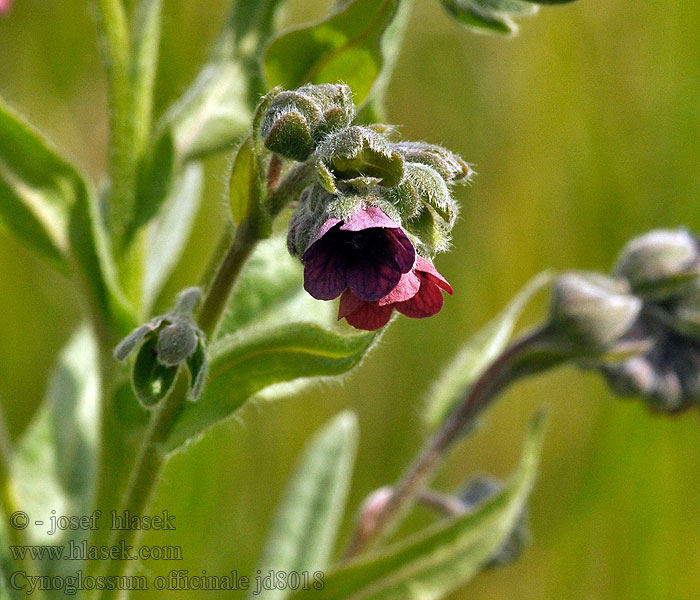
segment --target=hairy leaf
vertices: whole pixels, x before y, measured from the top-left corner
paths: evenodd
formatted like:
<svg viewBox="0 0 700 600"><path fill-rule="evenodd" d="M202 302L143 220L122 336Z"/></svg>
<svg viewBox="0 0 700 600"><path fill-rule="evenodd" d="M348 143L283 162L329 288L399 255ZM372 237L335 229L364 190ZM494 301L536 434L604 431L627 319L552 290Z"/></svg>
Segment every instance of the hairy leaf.
<svg viewBox="0 0 700 600"><path fill-rule="evenodd" d="M130 311L117 283L115 271L103 224L90 189L76 169L58 155L38 133L0 101L0 216L0 220L21 239L60 268L76 267L83 284L91 293L91 307L101 318L115 321L126 328L131 326Z"/></svg>
<svg viewBox="0 0 700 600"><path fill-rule="evenodd" d="M371 347L377 335L373 333L346 335L308 323L293 323L268 328L250 327L216 342L210 346L210 360L209 383L198 402L186 407L176 424L167 445L173 449L190 439L197 436L213 425L230 417L255 393L271 385L303 378L340 375L347 372L359 363Z"/></svg>
<svg viewBox="0 0 700 600"><path fill-rule="evenodd" d="M291 90L307 83L346 83L353 89L356 104L363 102L367 97L382 69L384 58L382 51L382 37L396 16L401 0L355 0L324 20L312 25L291 31L275 39L268 48L264 64L268 83L271 87L278 85Z"/></svg>
<svg viewBox="0 0 700 600"><path fill-rule="evenodd" d="M5 105L0 101L0 213L0 221L22 240L57 265L63 268L67 267L66 258L69 249L68 232L69 213L84 185L76 171L53 150L41 136Z"/></svg>
<svg viewBox="0 0 700 600"><path fill-rule="evenodd" d="M147 309L153 304L180 257L189 237L201 199L203 187L203 170L200 164L195 163L187 166L182 174L175 180L171 193L162 205L160 213L151 224L148 237L144 270L143 293L143 302Z"/></svg>
<svg viewBox="0 0 700 600"><path fill-rule="evenodd" d="M240 147L235 158L229 184L229 195L232 218L239 225L248 212L251 205L259 204L263 198L262 181L258 161L255 155L253 139L249 135Z"/></svg>
<svg viewBox="0 0 700 600"><path fill-rule="evenodd" d="M292 596L293 600L436 600L445 596L471 579L500 548L509 535L521 513L533 485L543 438L545 419L541 412L532 420L524 445L520 466L505 489L472 513L444 521L405 540L344 565L325 574L323 589L300 590Z"/></svg>
<svg viewBox="0 0 700 600"><path fill-rule="evenodd" d="M357 419L353 413L346 412L337 416L310 440L299 460L267 539L263 558L259 570L265 574L272 570L278 572L307 572L311 574L326 569L331 556L345 508L357 447ZM282 600L290 595L292 589L272 589L253 594L251 590L247 597L265 600Z"/></svg>
<svg viewBox="0 0 700 600"><path fill-rule="evenodd" d="M203 70L187 92L175 105L170 108L157 127L160 131L171 129L176 155L184 162L200 158L231 148L249 127L251 114L246 103L246 91L240 66L230 62L213 62Z"/></svg>
<svg viewBox="0 0 700 600"><path fill-rule="evenodd" d="M507 34L516 34L519 28L512 18L521 16L534 14L538 9L540 4L548 5L569 3L574 0L440 0L447 12L457 21L479 32Z"/></svg>
<svg viewBox="0 0 700 600"><path fill-rule="evenodd" d="M534 277L511 301L503 311L472 336L434 382L426 395L426 422L432 430L440 427L451 411L464 395L469 387L481 373L506 347L521 313L529 300L552 279L552 274L545 272Z"/></svg>
<svg viewBox="0 0 700 600"><path fill-rule="evenodd" d="M222 335L234 332L244 327L277 324L294 321L308 321L320 324L330 325L334 319L336 308L334 304L313 299L303 288L302 265L298 260L290 256L286 250L284 238L277 236L259 243L255 251L247 263L236 287L228 312L220 329Z"/></svg>
<svg viewBox="0 0 700 600"><path fill-rule="evenodd" d="M47 525L51 510L56 510L56 514L79 514L88 508L94 472L94 458L97 448L98 416L98 359L95 341L87 326L83 326L73 336L61 354L49 379L45 401L19 444L15 458L24 510L38 519L45 518ZM47 527L30 527L29 531L38 539L47 542L52 538L46 536Z"/></svg>

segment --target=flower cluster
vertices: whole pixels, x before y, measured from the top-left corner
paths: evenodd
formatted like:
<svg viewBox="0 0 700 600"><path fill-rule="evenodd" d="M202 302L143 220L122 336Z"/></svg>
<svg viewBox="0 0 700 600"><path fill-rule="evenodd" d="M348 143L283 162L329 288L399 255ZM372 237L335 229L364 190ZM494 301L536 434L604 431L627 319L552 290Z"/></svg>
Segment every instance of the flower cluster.
<svg viewBox="0 0 700 600"><path fill-rule="evenodd" d="M421 318L437 314L443 306L442 290L452 295L452 288L431 263L435 253L447 249L457 213L457 206L452 196L451 185L468 180L473 171L460 157L441 147L424 143L392 141L393 129L382 125L353 125L355 112L349 87L341 85L308 86L292 92L281 92L271 102L262 120L260 134L268 149L285 158L311 162L315 176L300 195L289 225L288 247L291 254L299 257L304 264L304 287L314 297L321 300L340 298L339 316L358 329L376 330L388 322L394 309L408 317Z"/></svg>
<svg viewBox="0 0 700 600"><path fill-rule="evenodd" d="M594 275L566 274L556 283L553 306L553 322L582 348L587 348L588 357L583 363L602 372L615 391L621 395L643 397L651 408L665 412L677 412L700 402L700 246L697 239L688 230L654 230L631 241L622 251L615 267L613 279Z"/></svg>

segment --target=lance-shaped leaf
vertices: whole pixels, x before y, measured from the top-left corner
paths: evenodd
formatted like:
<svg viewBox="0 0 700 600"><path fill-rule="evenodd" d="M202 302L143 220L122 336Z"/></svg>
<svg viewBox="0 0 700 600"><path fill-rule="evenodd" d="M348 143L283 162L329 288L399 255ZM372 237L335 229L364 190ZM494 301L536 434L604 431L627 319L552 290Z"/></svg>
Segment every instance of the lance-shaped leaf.
<svg viewBox="0 0 700 600"><path fill-rule="evenodd" d="M231 62L213 61L200 74L187 92L176 104L171 107L158 125L159 132L170 128L176 156L184 162L196 159L231 148L248 128L251 114L246 99L245 79L239 65Z"/></svg>
<svg viewBox="0 0 700 600"><path fill-rule="evenodd" d="M534 4L521 0L441 0L448 13L457 21L479 32L510 34L517 33L518 27L512 19L517 16L532 14L538 11L538 7Z"/></svg>
<svg viewBox="0 0 700 600"><path fill-rule="evenodd" d="M325 570L329 563L345 508L357 447L357 419L353 413L346 412L337 416L311 439L301 456L269 533L259 571L264 574L274 572L307 572L312 573ZM251 589L247 597L263 600L282 600L290 595L291 589L264 590L259 593Z"/></svg>
<svg viewBox="0 0 700 600"><path fill-rule="evenodd" d="M236 331L244 327L278 324L299 321L306 321L329 326L335 319L335 308L332 303L316 301L303 288L303 268L299 261L288 254L284 238L277 236L260 242L245 267L235 289L233 298L219 332L222 336Z"/></svg>
<svg viewBox="0 0 700 600"><path fill-rule="evenodd" d="M40 135L0 101L0 220L25 242L60 268L76 265L84 285L91 291L91 304L97 314L130 327L129 309L118 286L114 267L102 223L88 185L75 168L59 156Z"/></svg>
<svg viewBox="0 0 700 600"><path fill-rule="evenodd" d="M553 274L545 272L534 277L510 302L503 311L470 338L430 388L426 396L426 421L431 430L440 427L456 404L462 399L467 390L482 372L506 347L520 316L528 301L540 290L552 280Z"/></svg>
<svg viewBox="0 0 700 600"><path fill-rule="evenodd" d="M24 511L38 519L48 519L53 509L58 514L77 514L87 509L92 486L98 426L98 380L97 347L88 327L81 327L74 335L60 355L57 363L49 379L45 401L21 440L15 455L15 464ZM29 527L33 541L48 541L53 539L46 534L48 527Z"/></svg>
<svg viewBox="0 0 700 600"><path fill-rule="evenodd" d="M41 137L14 112L0 101L0 199L0 221L22 240L57 265L65 268L69 244L67 231L70 210L75 202L79 186L83 185L74 169L56 154Z"/></svg>
<svg viewBox="0 0 700 600"><path fill-rule="evenodd" d="M201 199L203 186L203 171L201 165L195 163L187 166L183 173L176 179L172 191L163 204L159 213L150 226L147 243L143 285L143 303L149 309L157 297L180 257L189 237Z"/></svg>
<svg viewBox="0 0 700 600"><path fill-rule="evenodd" d="M444 597L476 575L497 552L510 534L522 511L534 482L543 436L545 420L541 412L533 419L525 441L519 468L505 489L472 513L441 522L407 539L326 573L322 589L301 590L291 596L292 600L436 600Z"/></svg>
<svg viewBox="0 0 700 600"><path fill-rule="evenodd" d="M279 85L287 89L293 89L308 83L336 83L342 81L353 89L356 104L363 102L367 97L382 69L384 58L382 51L382 37L398 12L400 0L356 0L346 5L326 19L312 25L291 31L274 40L268 48L264 63L265 73L270 86Z"/></svg>
<svg viewBox="0 0 700 600"><path fill-rule="evenodd" d="M236 224L240 223L253 205L260 203L263 196L263 186L259 163L255 154L253 137L248 136L238 150L233 166L229 186L229 193L232 218Z"/></svg>
<svg viewBox="0 0 700 600"><path fill-rule="evenodd" d="M254 394L269 386L302 378L342 375L359 363L369 350L377 337L375 333L346 335L308 323L292 323L268 328L250 328L216 342L210 348L209 382L201 397L197 402L186 407L176 423L168 443L169 449L174 449L191 438L196 437L210 427L230 417Z"/></svg>

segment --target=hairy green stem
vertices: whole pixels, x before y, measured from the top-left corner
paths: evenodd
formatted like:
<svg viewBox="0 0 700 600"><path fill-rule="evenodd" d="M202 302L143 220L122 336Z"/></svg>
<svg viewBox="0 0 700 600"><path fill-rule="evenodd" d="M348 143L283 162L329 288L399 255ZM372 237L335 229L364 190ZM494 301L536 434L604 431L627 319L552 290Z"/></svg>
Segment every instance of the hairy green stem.
<svg viewBox="0 0 700 600"><path fill-rule="evenodd" d="M198 321L200 327L209 339L213 339L219 323L224 313L234 285L246 260L250 255L259 239L257 221L255 217L249 214L238 226L233 241L220 264L199 312Z"/></svg>
<svg viewBox="0 0 700 600"><path fill-rule="evenodd" d="M168 457L164 444L171 430L186 402L186 387L181 376L175 389L156 410L151 422L126 491L125 497L120 509L120 514L127 510L130 515L143 515L150 503L157 483L161 476ZM122 542L127 546L134 546L141 531L134 529L113 532L110 544L116 545ZM128 561L120 560L111 560L106 563L104 574L113 577L123 576L130 566ZM104 589L95 594L101 600L116 598L119 594L119 590Z"/></svg>
<svg viewBox="0 0 700 600"><path fill-rule="evenodd" d="M168 457L165 447L165 443L181 411L186 403L186 387L181 376L175 389L156 410L144 440L120 509L134 515L141 515L148 507ZM198 324L208 338L213 339L218 325L225 311L234 286L247 258L261 239L259 218L260 207L251 207L247 215L235 231L233 239L214 276L198 315ZM308 182L310 176L313 172L311 164L304 163L292 169L268 197L267 204L270 215L274 218L284 207ZM123 575L129 567L128 561L111 561L106 564L104 572L109 575ZM138 531L131 530L112 536L111 542L115 544L122 540L127 545L134 545L137 541ZM116 598L116 590L103 590L96 596L101 600Z"/></svg>
<svg viewBox="0 0 700 600"><path fill-rule="evenodd" d="M546 337L546 329L540 328L522 337L505 350L483 373L469 390L463 402L457 406L445 423L428 441L419 455L400 480L382 500L379 507L370 506L360 515L356 529L346 554L346 558L351 558L374 547L395 528L422 490L429 482L437 467L448 451L480 412L509 384L522 375L528 372L518 369L518 360Z"/></svg>
<svg viewBox="0 0 700 600"><path fill-rule="evenodd" d="M210 285L206 296L198 315L198 324L209 339L213 339L230 298L236 280L246 260L261 237L258 209L254 207L239 225L234 234L233 241L227 250ZM300 163L290 171L268 196L267 205L271 220L274 219L289 202L291 198L296 196L308 183L313 171L313 163Z"/></svg>
<svg viewBox="0 0 700 600"><path fill-rule="evenodd" d="M136 149L134 145L134 122L132 112L131 65L131 49L127 15L121 0L97 0L100 28L104 38L103 49L105 68L107 74L110 109L110 142L109 171L111 188L110 193L110 228L115 239L119 240L132 213L135 195L136 167Z"/></svg>

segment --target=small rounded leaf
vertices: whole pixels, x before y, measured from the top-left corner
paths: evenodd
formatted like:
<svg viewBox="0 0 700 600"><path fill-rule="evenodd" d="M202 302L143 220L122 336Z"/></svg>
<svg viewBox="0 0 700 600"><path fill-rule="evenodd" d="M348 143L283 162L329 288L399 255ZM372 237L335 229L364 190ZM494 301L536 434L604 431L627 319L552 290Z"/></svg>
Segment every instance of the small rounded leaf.
<svg viewBox="0 0 700 600"><path fill-rule="evenodd" d="M144 407L149 408L154 406L167 396L174 384L178 368L177 366L164 366L157 358L156 340L152 338L146 341L138 352L132 371L132 387L137 397Z"/></svg>

